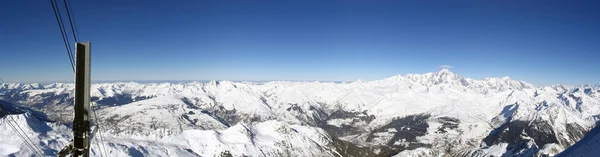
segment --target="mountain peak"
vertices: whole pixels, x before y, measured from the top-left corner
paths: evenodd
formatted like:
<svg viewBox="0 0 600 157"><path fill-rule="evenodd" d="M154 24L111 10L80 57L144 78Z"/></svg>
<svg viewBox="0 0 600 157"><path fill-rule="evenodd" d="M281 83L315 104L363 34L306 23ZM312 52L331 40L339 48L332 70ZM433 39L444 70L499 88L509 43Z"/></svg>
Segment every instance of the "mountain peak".
<svg viewBox="0 0 600 157"><path fill-rule="evenodd" d="M449 73L447 72L452 73L448 68L447 68L441 68L435 73Z"/></svg>
<svg viewBox="0 0 600 157"><path fill-rule="evenodd" d="M450 70L446 68L442 68L440 69L434 73L434 76L447 76L456 75L456 74L450 71Z"/></svg>
<svg viewBox="0 0 600 157"><path fill-rule="evenodd" d="M432 74L430 78L429 78L431 82L435 83L433 84L445 83L449 83L451 82L463 80L464 78L450 71L450 70L446 68L442 68Z"/></svg>

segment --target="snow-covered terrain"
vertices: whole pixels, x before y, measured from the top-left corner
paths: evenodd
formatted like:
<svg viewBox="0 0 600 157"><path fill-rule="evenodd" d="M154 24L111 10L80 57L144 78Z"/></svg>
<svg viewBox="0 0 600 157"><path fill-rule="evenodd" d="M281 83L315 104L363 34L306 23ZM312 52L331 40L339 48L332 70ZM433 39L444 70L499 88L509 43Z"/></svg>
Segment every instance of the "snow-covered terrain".
<svg viewBox="0 0 600 157"><path fill-rule="evenodd" d="M578 142L564 151L557 155L559 157L571 157L592 156L596 156L600 155L600 126L597 126L591 130Z"/></svg>
<svg viewBox="0 0 600 157"><path fill-rule="evenodd" d="M92 144L92 154L99 156L104 145L108 156L322 156L527 156L556 155L577 142L600 120L600 87L596 85L571 86L559 85L537 87L522 81L512 80L508 77L477 80L462 77L444 68L433 73L401 75L374 81L359 81L347 83L313 82L292 82L280 81L261 83L222 81L180 83L138 83L132 82L92 84L92 107L96 112L105 143L98 145L99 140L95 139ZM2 114L0 142L0 156L14 155L19 157L34 154L13 132L5 119L11 118L20 124L38 147L47 155L53 155L70 139L69 124L72 118L73 98L73 84L56 83L47 85L33 84L0 84L0 104L13 108L8 116ZM577 153L582 151L567 151Z"/></svg>

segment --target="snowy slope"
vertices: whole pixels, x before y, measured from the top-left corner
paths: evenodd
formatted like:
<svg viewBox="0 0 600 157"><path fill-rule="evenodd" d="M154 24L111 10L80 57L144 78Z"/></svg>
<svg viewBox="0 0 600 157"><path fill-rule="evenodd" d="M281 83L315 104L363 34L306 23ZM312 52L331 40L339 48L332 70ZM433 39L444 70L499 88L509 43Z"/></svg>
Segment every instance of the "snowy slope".
<svg viewBox="0 0 600 157"><path fill-rule="evenodd" d="M600 155L600 143L600 126L598 126L591 130L578 142L564 151L557 155L557 157L579 157L596 156Z"/></svg>
<svg viewBox="0 0 600 157"><path fill-rule="evenodd" d="M230 155L269 156L490 156L511 156L554 155L576 143L593 127L600 117L600 87L595 85L573 86L560 85L537 87L522 81L512 80L508 77L477 80L463 77L446 69L442 69L432 73L400 75L374 81L359 81L346 83L277 81L260 83L221 81L181 83L152 83L144 84L132 82L92 84L92 108L96 110L100 122L106 126L103 132L107 137L107 147L114 152L112 156L144 155L209 156ZM43 112L59 126L70 123L73 98L73 85L57 83L42 86L38 84L0 84L0 98L6 101ZM9 151L23 152L27 150L6 147ZM8 145L16 143L1 143Z"/></svg>
<svg viewBox="0 0 600 157"><path fill-rule="evenodd" d="M109 156L217 156L225 153L237 156L247 155L254 156L334 156L335 151L327 149L333 143L323 130L309 126L291 125L275 121L267 121L250 125L240 123L225 129L206 130L188 129L175 134L156 136L156 134L114 134L110 132L104 132L104 140L108 145L98 145L98 139L92 143L92 156L100 156L102 149L106 149ZM36 148L40 148L44 155L53 156L72 138L69 129L64 125L45 122L27 112L3 114L0 123L0 129L4 130L0 135L4 139L0 143L0 156L35 156L34 152L19 137L10 127L22 126L25 136L30 137ZM150 131L163 133L167 131L159 129L146 129Z"/></svg>
<svg viewBox="0 0 600 157"><path fill-rule="evenodd" d="M47 120L42 114L31 111L28 111L4 101L0 101L0 131L1 129L0 136L2 138L2 142L0 142L0 156L8 156L12 155L17 156L29 156L37 151L46 155L53 155L67 143L72 136L69 134L69 130L65 125L57 124ZM32 144L35 144L37 150L30 149L21 137L22 137ZM17 130L21 132L15 132L14 130Z"/></svg>

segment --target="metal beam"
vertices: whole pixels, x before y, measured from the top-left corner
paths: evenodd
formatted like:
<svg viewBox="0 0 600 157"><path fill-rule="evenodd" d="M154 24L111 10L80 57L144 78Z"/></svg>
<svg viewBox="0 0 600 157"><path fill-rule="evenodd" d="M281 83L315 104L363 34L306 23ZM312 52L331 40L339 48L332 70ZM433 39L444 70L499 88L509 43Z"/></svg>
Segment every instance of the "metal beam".
<svg viewBox="0 0 600 157"><path fill-rule="evenodd" d="M73 156L89 156L89 147L90 125L90 96L90 60L90 50L91 42L76 42L76 63L75 86L75 102L74 111L75 111L73 123L73 133L74 137L73 142Z"/></svg>

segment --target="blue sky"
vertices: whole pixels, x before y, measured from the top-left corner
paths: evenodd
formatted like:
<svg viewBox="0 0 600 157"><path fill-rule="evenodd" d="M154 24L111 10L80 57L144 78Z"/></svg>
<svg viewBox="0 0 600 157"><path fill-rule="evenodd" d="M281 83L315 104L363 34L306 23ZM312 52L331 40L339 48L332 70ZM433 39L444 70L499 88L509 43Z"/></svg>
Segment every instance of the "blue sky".
<svg viewBox="0 0 600 157"><path fill-rule="evenodd" d="M492 1L357 1L198 1L112 0L97 0L81 1L71 0L80 38L84 41L92 41L92 80L315 80L332 81L373 80L401 74L433 72L441 65L451 65L453 72L476 79L507 76L539 85L558 84L594 84L600 81L600 2L596 1ZM9 82L44 82L73 80L73 75L49 1L27 0L13 1L0 1L0 77Z"/></svg>

